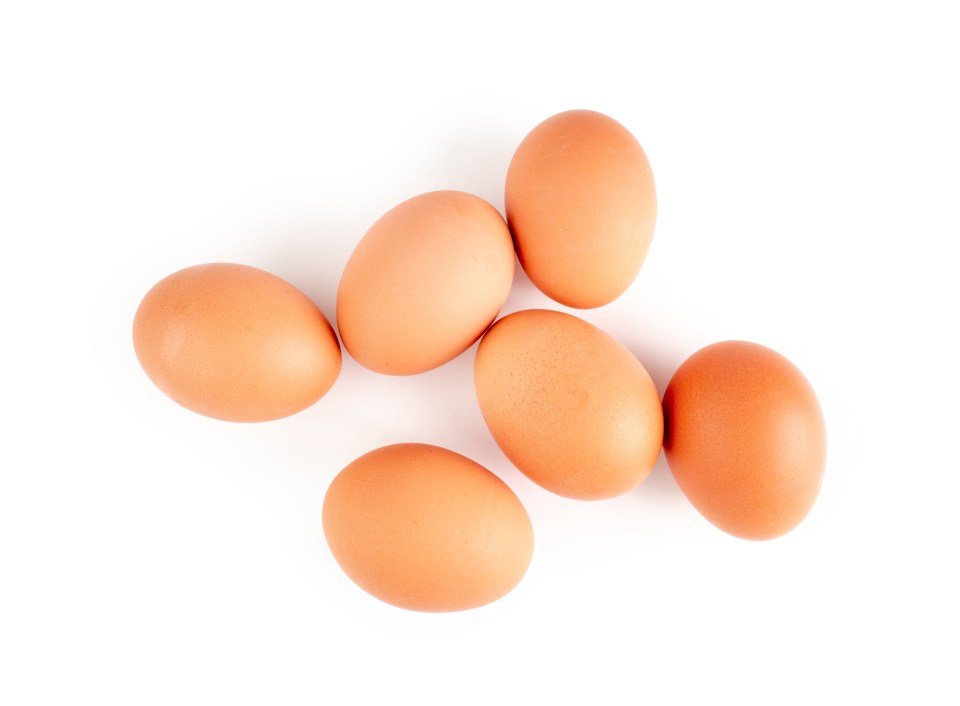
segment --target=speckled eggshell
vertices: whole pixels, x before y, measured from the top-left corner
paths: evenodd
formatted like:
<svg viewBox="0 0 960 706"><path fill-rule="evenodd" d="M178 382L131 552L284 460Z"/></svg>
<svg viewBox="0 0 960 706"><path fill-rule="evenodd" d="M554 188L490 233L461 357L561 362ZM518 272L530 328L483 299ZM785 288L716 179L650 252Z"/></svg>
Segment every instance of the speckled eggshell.
<svg viewBox="0 0 960 706"><path fill-rule="evenodd" d="M621 495L639 484L650 473L660 452L663 430L662 412L657 389L641 363L628 349L606 333L573 315L547 310L526 310L509 315L495 323L480 342L475 361L475 385L480 408L492 435L507 457L528 477L550 491L570 498L597 499Z"/></svg>
<svg viewBox="0 0 960 706"><path fill-rule="evenodd" d="M645 152L631 133L616 120L595 111L573 110L555 115L536 126L523 140L514 155L508 169L505 193L506 214L521 264L532 282L549 297L572 308L595 308L618 298L635 279L646 257L654 231L657 206L653 176Z"/></svg>
<svg viewBox="0 0 960 706"><path fill-rule="evenodd" d="M459 191L436 191L416 196L391 209L372 226L351 255L342 276L337 297L337 323L345 348L362 365L379 373L408 376L435 368L462 353L477 340L498 314L508 295L514 273L514 251L509 231L499 211L481 198Z"/></svg>
<svg viewBox="0 0 960 706"><path fill-rule="evenodd" d="M475 608L497 600L513 589L525 574L533 553L533 531L527 512L511 489L486 468L455 452L431 445L407 443L380 448L355 460L336 477L328 489L323 506L323 529L332 553L344 572L366 592L392 605L416 611L443 612Z"/></svg>
<svg viewBox="0 0 960 706"><path fill-rule="evenodd" d="M194 266L172 274L155 285L144 297L135 315L133 329L134 349L145 372L164 393L186 408L216 419L239 422L267 421L291 415L315 403L331 388L340 373L341 351L334 330L317 306L291 284L265 271L244 265L220 263Z"/></svg>
<svg viewBox="0 0 960 706"><path fill-rule="evenodd" d="M725 532L741 538L761 540L778 537L796 527L812 508L820 487L826 460L826 437L824 421L815 393L802 373L787 359L765 346L742 341L729 341L713 344L695 353L680 366L667 387L663 401L666 424L664 448L668 464L683 493L706 519Z"/></svg>

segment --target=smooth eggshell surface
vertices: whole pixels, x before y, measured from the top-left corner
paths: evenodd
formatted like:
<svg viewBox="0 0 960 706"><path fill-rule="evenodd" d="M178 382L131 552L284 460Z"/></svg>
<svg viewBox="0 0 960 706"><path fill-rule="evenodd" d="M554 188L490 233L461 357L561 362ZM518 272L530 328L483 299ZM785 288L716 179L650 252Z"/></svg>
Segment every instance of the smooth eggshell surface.
<svg viewBox="0 0 960 706"><path fill-rule="evenodd" d="M155 285L143 299L135 315L133 330L134 349L145 372L164 393L186 408L216 419L239 422L267 421L291 415L315 403L331 388L340 373L341 352L335 333L324 315L310 299L284 280L264 271L243 265L219 263L191 267L172 274Z"/></svg>
<svg viewBox="0 0 960 706"><path fill-rule="evenodd" d="M555 311L529 310L508 315L493 325L480 342L475 362L475 385L480 408L493 437L508 458L528 477L550 491L570 498L599 499L623 494L644 480L654 466L662 444L663 422L660 400L655 385L638 359L613 337L576 317Z"/></svg>
<svg viewBox="0 0 960 706"><path fill-rule="evenodd" d="M412 198L391 209L370 228L351 256L342 275L337 298L337 323L345 348L361 365L380 373L403 375L420 373L440 366L470 348L494 319L508 296L514 272L514 251L509 231L499 211L481 198L459 191L435 191Z"/></svg>
<svg viewBox="0 0 960 706"><path fill-rule="evenodd" d="M510 591L524 577L533 553L533 530L526 511L510 488L492 473L470 459L443 448L421 444L398 444L369 452L346 467L330 485L323 506L323 528L332 553L346 574L365 591L388 603L411 610L437 612L471 609L495 601Z"/></svg>
<svg viewBox="0 0 960 706"><path fill-rule="evenodd" d="M642 147L628 130L612 118L594 111L574 110L555 115L536 126L519 145L508 168L505 193L506 214L522 267L535 285L554 300L571 307L592 308L607 304L622 294L635 279L645 259L653 234L656 218L656 193L651 169Z"/></svg>
<svg viewBox="0 0 960 706"><path fill-rule="evenodd" d="M706 519L729 534L748 539L770 539L784 534L799 524L812 508L820 487L826 460L826 434L821 410L813 389L799 370L788 359L761 345L740 341L728 341L707 346L686 360L671 379L663 399L666 428L664 448L668 464L683 493Z"/></svg>

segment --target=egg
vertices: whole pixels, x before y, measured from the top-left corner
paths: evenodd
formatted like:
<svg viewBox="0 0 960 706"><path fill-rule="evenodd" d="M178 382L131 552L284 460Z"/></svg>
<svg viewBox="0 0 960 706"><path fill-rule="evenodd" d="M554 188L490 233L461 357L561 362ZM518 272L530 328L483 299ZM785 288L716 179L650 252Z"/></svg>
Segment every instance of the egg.
<svg viewBox="0 0 960 706"><path fill-rule="evenodd" d="M528 310L508 315L493 325L480 342L475 359L475 387L481 412L497 444L518 469L542 487L569 498L598 499L621 495L639 484L652 470L661 449L663 422L659 394L643 365L628 349L606 333L575 316L554 311Z"/></svg>
<svg viewBox="0 0 960 706"><path fill-rule="evenodd" d="M329 487L323 505L323 529L333 556L349 578L370 594L389 604L416 611L441 612L473 609L499 599L514 588L527 571L533 552L533 530L525 509L507 485L483 466L453 451L425 444L405 443L379 448L360 457L342 470Z"/></svg>
<svg viewBox="0 0 960 706"><path fill-rule="evenodd" d="M324 315L308 297L287 282L263 270L237 264L218 263L195 266L176 272L157 283L144 297L134 317L133 338L135 352L145 372L159 389L185 408L216 419L238 422L267 421L291 415L312 405L328 391L337 379L341 365L341 352L335 333Z"/></svg>
<svg viewBox="0 0 960 706"><path fill-rule="evenodd" d="M416 196L391 209L370 228L351 255L342 276L337 296L337 324L346 350L362 365L377 372L395 375L409 375L424 372L444 364L469 348L492 322L504 304L511 287L514 269L514 252L510 234L502 215L491 205L477 196L457 191L437 191Z"/></svg>
<svg viewBox="0 0 960 706"><path fill-rule="evenodd" d="M668 464L682 492L705 518L723 531L741 538L761 540L778 537L796 527L812 508L820 487L826 460L826 433L822 413L814 391L802 373L786 358L765 346L743 341L728 341L710 345L691 356L680 366L666 388L663 403L666 425L664 448Z"/></svg>
<svg viewBox="0 0 960 706"><path fill-rule="evenodd" d="M509 164L506 181L505 204L508 223L513 234L520 263L532 282L545 294L564 305L577 308L593 308L609 303L621 295L634 281L644 261L653 235L657 210L655 185L646 154L632 134L617 121L598 112L574 110L552 116L535 127L522 141Z"/></svg>

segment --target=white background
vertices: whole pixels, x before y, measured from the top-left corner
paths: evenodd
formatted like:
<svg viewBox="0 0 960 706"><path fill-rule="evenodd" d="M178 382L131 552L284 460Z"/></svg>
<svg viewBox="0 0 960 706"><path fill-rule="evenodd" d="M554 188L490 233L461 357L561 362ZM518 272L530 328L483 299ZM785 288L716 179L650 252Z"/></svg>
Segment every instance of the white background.
<svg viewBox="0 0 960 706"><path fill-rule="evenodd" d="M5 2L0 10L0 196L3 425L0 446L0 702L5 704L692 703L958 703L958 438L957 244L960 233L960 43L949 3L666 3L657 8L593 1L534 6L521 3L255 3ZM382 212L416 193L444 187L475 192L501 209L505 170L515 146L539 120L574 106L604 111L630 128L648 152L659 190L660 220L646 264L629 292L605 308L581 313L632 348L662 389L684 357L717 339L746 338L774 347L801 367L820 396L829 432L829 462L819 501L805 523L784 538L759 544L729 538L702 520L679 492L663 460L643 486L616 500L588 503L555 497L526 480L499 452L483 424L471 386L474 349L439 370L409 378L388 378L347 360L334 390L311 409L275 424L233 425L193 415L162 396L138 367L129 337L135 306L155 281L184 266L213 261L236 261L267 269L300 287L332 318L339 274L355 243ZM338 570L321 535L320 509L327 484L342 467L367 450L399 441L428 441L468 455L500 475L524 501L537 532L534 561L517 590L487 608L447 616L406 612L367 597ZM555 305L519 274L505 311Z"/></svg>

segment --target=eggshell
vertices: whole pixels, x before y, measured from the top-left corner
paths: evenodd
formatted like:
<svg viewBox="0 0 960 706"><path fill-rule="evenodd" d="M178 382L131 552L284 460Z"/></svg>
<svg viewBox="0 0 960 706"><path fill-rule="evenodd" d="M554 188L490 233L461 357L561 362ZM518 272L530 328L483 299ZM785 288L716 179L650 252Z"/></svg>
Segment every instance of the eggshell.
<svg viewBox="0 0 960 706"><path fill-rule="evenodd" d="M597 499L621 495L640 483L652 470L661 449L663 422L659 395L647 371L629 350L603 331L574 316L554 311L528 310L506 316L491 327L479 345L475 362L475 385L480 408L494 439L509 459L527 476L548 490L570 498Z"/></svg>
<svg viewBox="0 0 960 706"><path fill-rule="evenodd" d="M786 533L799 524L812 508L821 484L826 458L826 435L822 413L813 389L799 370L783 356L761 345L738 340L713 344L695 353L681 365L668 385L663 401L666 426L664 448L668 464L682 491L704 517L719 528L735 536L748 539L770 539Z"/></svg>
<svg viewBox="0 0 960 706"><path fill-rule="evenodd" d="M222 263L195 266L176 272L156 284L143 299L134 318L133 337L135 351L145 372L162 391L184 407L213 418L239 422L267 421L291 415L313 404L329 390L338 376L341 365L340 347L331 325L313 302L289 283L265 271L243 265Z"/></svg>
<svg viewBox="0 0 960 706"><path fill-rule="evenodd" d="M592 308L607 304L622 294L635 279L646 257L656 222L656 195L653 177L645 152L630 132L617 121L598 112L574 110L557 114L539 124L523 139L508 168L505 193L506 218L514 237L519 260L532 282L549 297L572 308Z"/></svg>
<svg viewBox="0 0 960 706"><path fill-rule="evenodd" d="M384 447L366 454L347 466L330 484L323 506L323 528L332 553L346 574L365 591L386 602L406 609L435 612L463 610L489 604L508 593L524 577L533 553L533 530L527 513L510 488L484 467L454 452L434 446L408 443Z"/></svg>
<svg viewBox="0 0 960 706"><path fill-rule="evenodd" d="M361 365L378 372L397 375L415 374L441 366L470 347L494 319L507 298L514 272L514 250L506 223L494 207L478 197L459 191L437 191L416 196L391 209L370 228L351 256L342 275L337 300L337 322L345 348Z"/></svg>

